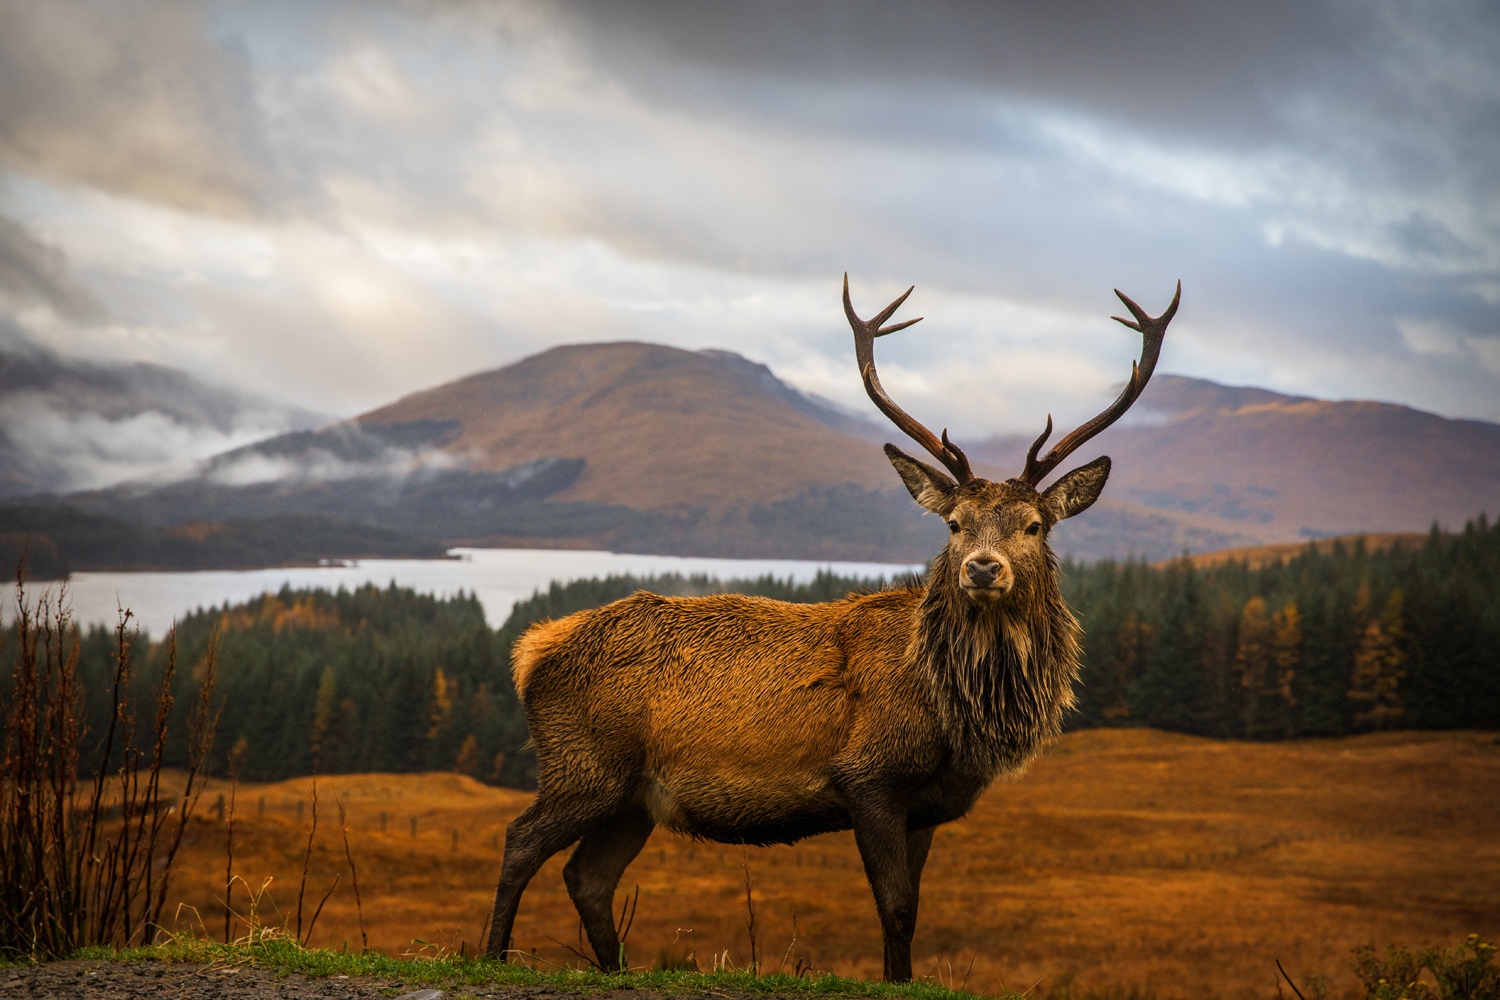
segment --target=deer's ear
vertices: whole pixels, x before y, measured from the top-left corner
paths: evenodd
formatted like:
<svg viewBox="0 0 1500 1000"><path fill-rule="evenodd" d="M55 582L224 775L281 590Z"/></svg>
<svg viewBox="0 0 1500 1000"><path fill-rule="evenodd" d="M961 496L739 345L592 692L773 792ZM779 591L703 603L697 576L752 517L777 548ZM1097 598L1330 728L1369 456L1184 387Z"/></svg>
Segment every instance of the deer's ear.
<svg viewBox="0 0 1500 1000"><path fill-rule="evenodd" d="M905 454L891 444L886 444L883 449L914 500L928 511L944 516L951 512L953 504L953 492L956 488L956 483L942 472Z"/></svg>
<svg viewBox="0 0 1500 1000"><path fill-rule="evenodd" d="M1099 497L1111 471L1111 459L1105 456L1065 474L1043 492L1042 497L1059 521L1080 513L1089 508Z"/></svg>

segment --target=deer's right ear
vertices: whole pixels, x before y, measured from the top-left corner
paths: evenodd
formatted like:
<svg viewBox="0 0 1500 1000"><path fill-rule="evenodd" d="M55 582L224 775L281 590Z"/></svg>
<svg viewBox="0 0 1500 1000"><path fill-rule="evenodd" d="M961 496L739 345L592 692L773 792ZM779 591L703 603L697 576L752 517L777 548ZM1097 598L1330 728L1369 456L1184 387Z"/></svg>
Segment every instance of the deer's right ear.
<svg viewBox="0 0 1500 1000"><path fill-rule="evenodd" d="M911 458L891 444L886 444L883 449L914 500L928 511L944 517L951 512L956 484L951 478L931 466Z"/></svg>

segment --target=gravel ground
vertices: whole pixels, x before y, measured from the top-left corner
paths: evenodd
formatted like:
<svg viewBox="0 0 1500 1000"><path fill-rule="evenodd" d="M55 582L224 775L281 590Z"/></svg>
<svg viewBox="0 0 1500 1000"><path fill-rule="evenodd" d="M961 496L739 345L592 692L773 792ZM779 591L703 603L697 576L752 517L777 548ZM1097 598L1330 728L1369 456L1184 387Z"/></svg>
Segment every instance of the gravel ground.
<svg viewBox="0 0 1500 1000"><path fill-rule="evenodd" d="M153 962L116 962L83 960L0 968L0 997L39 1000L248 1000L315 998L319 1000L351 1000L358 997L390 1000L414 994L410 1000L439 1000L427 987L402 983L388 978L340 977L314 978L246 965L235 966ZM567 996L542 987L465 986L440 995L448 1000L466 1000L470 998L505 998L509 1000L552 1000ZM591 1000L666 1000L635 990L593 993Z"/></svg>
<svg viewBox="0 0 1500 1000"><path fill-rule="evenodd" d="M263 998L379 998L387 1000L418 988L390 989L401 984L371 979L337 978L313 979L250 966L213 966L183 963L80 961L66 961L0 969L0 996L54 1000L159 1000L229 998L256 1000Z"/></svg>

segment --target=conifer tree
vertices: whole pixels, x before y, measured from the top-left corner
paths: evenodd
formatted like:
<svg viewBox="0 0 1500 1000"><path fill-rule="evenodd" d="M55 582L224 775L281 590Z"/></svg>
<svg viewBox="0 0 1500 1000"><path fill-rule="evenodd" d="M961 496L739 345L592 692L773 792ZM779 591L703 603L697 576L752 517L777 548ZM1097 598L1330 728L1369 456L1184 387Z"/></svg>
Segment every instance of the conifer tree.
<svg viewBox="0 0 1500 1000"><path fill-rule="evenodd" d="M1402 591L1398 588L1391 590L1380 614L1372 616L1365 612L1366 621L1360 632L1355 652L1349 697L1357 705L1353 719L1358 727L1378 730L1392 727L1403 714L1400 688L1407 656L1402 647L1405 626L1402 611ZM1369 597L1367 585L1361 589L1359 601L1367 608Z"/></svg>
<svg viewBox="0 0 1500 1000"><path fill-rule="evenodd" d="M1153 638L1154 629L1142 620L1136 611L1131 610L1115 632L1113 671L1109 679L1110 701L1101 711L1102 719L1119 724L1131 717L1129 694L1131 684L1140 674Z"/></svg>
<svg viewBox="0 0 1500 1000"><path fill-rule="evenodd" d="M1301 617L1295 601L1289 601L1271 617L1271 658L1274 669L1274 682L1271 693L1274 699L1275 711L1280 721L1280 734L1289 737L1295 734L1295 722L1293 711L1297 704L1295 684L1301 659L1302 636Z"/></svg>
<svg viewBox="0 0 1500 1000"><path fill-rule="evenodd" d="M465 737L455 758L454 769L457 773L467 775L472 777L476 776L480 765L480 757L478 741L476 736L470 731Z"/></svg>
<svg viewBox="0 0 1500 1000"><path fill-rule="evenodd" d="M1202 579L1189 561L1180 560L1160 572L1156 609L1157 631L1146 658L1141 675L1129 688L1129 697L1134 719L1142 723L1176 731L1195 732L1201 723L1203 703L1202 651L1203 623Z"/></svg>
<svg viewBox="0 0 1500 1000"><path fill-rule="evenodd" d="M427 739L432 741L437 739L452 710L452 695L448 678L441 666L434 670L429 703Z"/></svg>
<svg viewBox="0 0 1500 1000"><path fill-rule="evenodd" d="M1248 738L1257 735L1257 722L1261 697L1265 690L1272 657L1272 625L1266 613L1266 603L1263 597L1255 596L1247 600L1241 614L1235 664L1240 691L1242 719L1242 735Z"/></svg>
<svg viewBox="0 0 1500 1000"><path fill-rule="evenodd" d="M1205 690L1202 720L1197 732L1222 738L1239 733L1241 720L1237 699L1239 688L1234 662L1241 610L1227 587L1218 587L1218 592L1207 609L1202 657Z"/></svg>
<svg viewBox="0 0 1500 1000"><path fill-rule="evenodd" d="M310 754L314 770L326 771L331 755L331 729L334 723L334 712L337 693L336 677L332 665L324 665L314 703L313 720L309 742Z"/></svg>

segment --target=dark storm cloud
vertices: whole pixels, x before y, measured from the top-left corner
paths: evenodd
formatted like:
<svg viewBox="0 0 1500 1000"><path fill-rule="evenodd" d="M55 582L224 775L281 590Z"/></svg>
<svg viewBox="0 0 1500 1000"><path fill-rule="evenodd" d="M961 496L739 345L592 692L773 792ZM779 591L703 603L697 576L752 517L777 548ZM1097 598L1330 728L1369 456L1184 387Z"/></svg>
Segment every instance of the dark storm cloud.
<svg viewBox="0 0 1500 1000"><path fill-rule="evenodd" d="M745 79L788 82L801 89L846 88L890 103L891 116L856 119L865 130L912 125L902 107L943 122L942 104L996 95L1086 112L1153 135L1190 138L1241 151L1276 142L1320 143L1344 160L1409 184L1431 184L1433 167L1479 173L1492 166L1500 141L1500 94L1495 93L1494 55L1500 51L1500 17L1483 3L1199 3L1191 2L937 3L919 4L842 0L809 5L788 0L710 5L681 0L635 3L598 2L561 5L561 16L576 16L595 56L669 101L744 104L759 96ZM971 125L961 116L948 119L952 142L973 142ZM695 71L722 84L687 88L676 85L681 71ZM919 128L909 138L920 141L937 130Z"/></svg>
<svg viewBox="0 0 1500 1000"><path fill-rule="evenodd" d="M558 5L558 16L586 39L591 56L662 103L760 116L827 135L1001 152L1014 138L984 120L997 101L1088 117L1153 141L1227 154L1296 153L1344 176L1348 182L1395 186L1450 199L1467 199L1486 219L1478 234L1456 233L1452 221L1418 209L1385 225L1387 238L1417 265L1497 266L1496 172L1500 161L1500 12L1482 3L1266 3L1246 4L1072 2L1055 4L1003 3L758 2L706 5L683 0L630 3L598 2Z"/></svg>
<svg viewBox="0 0 1500 1000"><path fill-rule="evenodd" d="M707 5L685 0L627 3L598 1L558 6L563 16L578 14L595 40L594 54L636 77L673 64L699 67L712 73L762 76L879 91L909 89L995 91L1084 107L1144 126L1175 131L1224 131L1246 142L1275 132L1278 117L1268 90L1356 74L1368 22L1337 8L1294 2L1245 4L1076 2L1053 3L903 3L844 0L813 4L785 0Z"/></svg>

